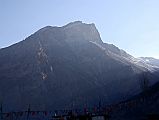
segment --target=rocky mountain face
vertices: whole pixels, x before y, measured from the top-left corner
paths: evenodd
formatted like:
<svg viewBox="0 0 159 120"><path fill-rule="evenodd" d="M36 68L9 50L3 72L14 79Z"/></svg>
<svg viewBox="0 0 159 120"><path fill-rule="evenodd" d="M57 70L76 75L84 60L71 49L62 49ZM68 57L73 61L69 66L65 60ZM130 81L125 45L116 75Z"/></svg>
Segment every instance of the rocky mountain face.
<svg viewBox="0 0 159 120"><path fill-rule="evenodd" d="M80 21L76 21L68 24L62 27L54 27L48 26L41 29L22 41L9 47L0 50L0 102L2 102L6 110L22 110L27 108L30 103L32 109L48 109L52 110L56 109L75 108L79 108L97 105L100 100L105 104L114 103L128 98L142 91L141 84L143 82L143 73L146 73L146 75L149 80L149 86L157 82L159 77L157 73L158 73L156 68L140 61L112 44L103 43L97 30L94 24L85 24Z"/></svg>

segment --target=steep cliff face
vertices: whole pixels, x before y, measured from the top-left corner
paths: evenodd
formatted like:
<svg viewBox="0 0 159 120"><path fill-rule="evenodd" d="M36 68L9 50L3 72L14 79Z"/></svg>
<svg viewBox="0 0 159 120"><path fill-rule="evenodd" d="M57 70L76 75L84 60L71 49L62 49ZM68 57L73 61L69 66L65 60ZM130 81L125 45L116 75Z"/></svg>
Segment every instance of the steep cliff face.
<svg viewBox="0 0 159 120"><path fill-rule="evenodd" d="M85 106L92 106L98 104L99 100L102 100L104 104L113 103L125 99L134 95L141 91L140 86L140 74L146 71L151 79L150 84L157 82L157 76L154 76L152 72L146 67L135 63L132 56L121 50L113 45L103 43L97 30L94 24L87 24L77 21L62 27L54 27L48 26L41 29L22 41L9 47L0 50L0 100L8 110L17 109L26 109L29 103L33 109L49 109L72 108L77 108Z"/></svg>

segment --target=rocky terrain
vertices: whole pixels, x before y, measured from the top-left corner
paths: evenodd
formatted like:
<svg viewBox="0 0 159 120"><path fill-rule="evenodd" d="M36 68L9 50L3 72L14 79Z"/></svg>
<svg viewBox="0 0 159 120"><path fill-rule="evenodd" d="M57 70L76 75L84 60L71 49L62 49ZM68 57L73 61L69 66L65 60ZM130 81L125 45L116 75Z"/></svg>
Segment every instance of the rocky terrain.
<svg viewBox="0 0 159 120"><path fill-rule="evenodd" d="M99 33L94 24L85 24L80 21L76 21L61 27L57 27L47 26L39 30L22 41L6 48L0 49L0 102L4 104L6 110L21 110L26 109L29 104L32 106L32 109L51 109L80 108L86 106L92 106L97 105L100 100L105 104L115 103L129 98L143 91L143 88L145 73L148 80L148 87L154 84L159 80L158 67L137 58L135 58L114 45L105 43L102 41Z"/></svg>

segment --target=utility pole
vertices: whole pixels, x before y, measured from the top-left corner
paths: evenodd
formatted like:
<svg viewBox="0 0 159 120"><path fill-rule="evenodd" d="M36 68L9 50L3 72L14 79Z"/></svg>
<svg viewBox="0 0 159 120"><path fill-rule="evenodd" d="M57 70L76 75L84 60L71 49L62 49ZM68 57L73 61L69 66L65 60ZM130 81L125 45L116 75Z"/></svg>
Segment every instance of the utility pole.
<svg viewBox="0 0 159 120"><path fill-rule="evenodd" d="M0 116L1 120L3 120L3 111L2 104L1 102L0 112Z"/></svg>
<svg viewBox="0 0 159 120"><path fill-rule="evenodd" d="M30 105L29 103L28 111L26 112L28 112L27 116L27 120L29 120L30 109Z"/></svg>
<svg viewBox="0 0 159 120"><path fill-rule="evenodd" d="M102 100L101 102L101 97L99 97L99 101L98 105L99 111L97 111L101 113L102 102L101 104Z"/></svg>

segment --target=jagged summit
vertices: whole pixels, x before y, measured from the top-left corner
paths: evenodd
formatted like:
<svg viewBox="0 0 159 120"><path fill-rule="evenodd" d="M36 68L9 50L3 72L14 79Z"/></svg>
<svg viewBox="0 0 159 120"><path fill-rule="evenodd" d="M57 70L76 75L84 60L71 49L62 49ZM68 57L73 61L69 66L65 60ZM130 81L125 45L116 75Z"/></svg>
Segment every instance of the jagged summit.
<svg viewBox="0 0 159 120"><path fill-rule="evenodd" d="M69 24L60 27L54 26L47 26L42 28L36 32L34 32L36 33L30 36L34 36L34 35L38 37L38 36L43 39L45 39L49 38L50 40L54 40L57 39L55 40L59 39L58 40L62 39L66 39L67 42L83 42L83 43L91 41L96 43L101 44L103 43L101 39L100 35L94 23L88 24L84 23L81 21L74 21L76 22L67 23Z"/></svg>
<svg viewBox="0 0 159 120"><path fill-rule="evenodd" d="M93 23L89 23L91 24L84 23L81 21L73 21L75 22L71 22L66 25L63 26L64 28L77 26L78 24L78 26L82 25L93 26L95 27L95 24Z"/></svg>
<svg viewBox="0 0 159 120"><path fill-rule="evenodd" d="M94 23L89 24L83 23L81 22L83 21L74 21L76 22L72 22L62 27L64 30L66 34L70 39L71 36L73 42L74 40L73 41L74 37L79 38L79 37L83 39L80 39L81 42L82 40L95 42L100 44L103 43L101 39L100 35Z"/></svg>
<svg viewBox="0 0 159 120"><path fill-rule="evenodd" d="M76 25L80 25L84 23L81 21L73 21L75 22L71 22L66 25L62 26L64 27L68 27Z"/></svg>
<svg viewBox="0 0 159 120"><path fill-rule="evenodd" d="M38 32L39 31L43 31L56 28L61 28L65 29L75 27L79 26L78 27L84 26L88 26L93 28L93 26L96 30L96 27L94 23L89 23L91 24L84 23L81 21L73 21L75 22L71 22L63 26L46 26L37 31Z"/></svg>

